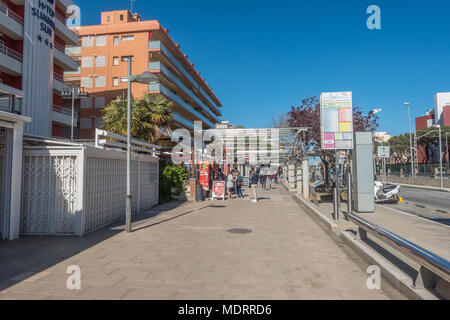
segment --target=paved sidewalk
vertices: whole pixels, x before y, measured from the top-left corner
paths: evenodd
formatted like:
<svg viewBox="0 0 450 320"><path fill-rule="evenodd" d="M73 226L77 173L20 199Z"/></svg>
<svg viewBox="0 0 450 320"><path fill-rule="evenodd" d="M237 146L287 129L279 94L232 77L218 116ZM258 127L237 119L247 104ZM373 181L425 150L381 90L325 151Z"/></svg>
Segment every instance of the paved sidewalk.
<svg viewBox="0 0 450 320"><path fill-rule="evenodd" d="M387 299L386 295L380 290L368 290L365 283L368 277L308 215L299 206L280 185L276 190L266 191L260 195L263 199L256 203L246 200L211 201L177 204L167 208L157 208L143 215L131 234L122 233L123 226L115 226L98 231L83 238L25 238L9 243L0 241L0 268L7 275L0 279L0 299ZM81 290L67 290L66 285L67 275L66 270L69 265L78 265L81 269ZM250 233L231 233L227 231L234 228L249 229Z"/></svg>

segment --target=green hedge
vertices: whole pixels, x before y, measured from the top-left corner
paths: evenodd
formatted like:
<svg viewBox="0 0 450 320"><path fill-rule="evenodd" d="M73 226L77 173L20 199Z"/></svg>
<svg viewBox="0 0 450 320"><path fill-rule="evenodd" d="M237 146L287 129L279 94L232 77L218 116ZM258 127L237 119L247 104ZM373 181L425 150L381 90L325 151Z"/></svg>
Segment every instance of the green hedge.
<svg viewBox="0 0 450 320"><path fill-rule="evenodd" d="M164 203L169 201L172 199L172 195L179 195L186 190L184 190L184 180L188 178L188 174L182 166L173 164L172 162L164 159L161 159L159 163L159 204Z"/></svg>

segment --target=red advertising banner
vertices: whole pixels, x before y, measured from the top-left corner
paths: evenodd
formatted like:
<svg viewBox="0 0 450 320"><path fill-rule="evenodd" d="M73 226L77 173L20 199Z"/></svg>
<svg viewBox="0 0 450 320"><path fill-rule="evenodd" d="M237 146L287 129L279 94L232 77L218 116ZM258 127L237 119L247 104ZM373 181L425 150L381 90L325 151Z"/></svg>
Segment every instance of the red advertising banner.
<svg viewBox="0 0 450 320"><path fill-rule="evenodd" d="M199 182L203 189L203 190L208 191L209 189L209 162L205 161L207 162L203 162L200 164L199 175Z"/></svg>

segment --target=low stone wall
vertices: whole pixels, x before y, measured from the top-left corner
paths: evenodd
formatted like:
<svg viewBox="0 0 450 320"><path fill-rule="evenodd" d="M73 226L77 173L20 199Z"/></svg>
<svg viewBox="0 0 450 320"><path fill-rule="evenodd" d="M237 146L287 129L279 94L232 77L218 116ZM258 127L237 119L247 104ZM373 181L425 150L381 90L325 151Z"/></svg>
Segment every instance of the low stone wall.
<svg viewBox="0 0 450 320"><path fill-rule="evenodd" d="M414 178L408 177L388 176L387 178L386 176L386 181L390 183L398 183L416 185L431 186L436 187L440 187L440 180L438 175L438 179L435 179L434 176L428 177L418 177ZM450 188L450 179L446 178L445 177L443 181L444 183L444 187L446 188ZM377 176L377 181L382 181L382 177L381 176Z"/></svg>

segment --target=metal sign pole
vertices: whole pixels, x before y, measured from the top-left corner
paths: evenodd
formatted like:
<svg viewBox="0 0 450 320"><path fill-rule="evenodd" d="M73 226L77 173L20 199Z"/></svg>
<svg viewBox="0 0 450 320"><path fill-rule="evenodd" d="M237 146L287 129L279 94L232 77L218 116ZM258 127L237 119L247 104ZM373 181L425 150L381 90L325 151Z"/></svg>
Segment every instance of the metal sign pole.
<svg viewBox="0 0 450 320"><path fill-rule="evenodd" d="M336 150L335 157L335 204L336 211L335 212L335 216L336 220L339 220L340 202L340 197L339 168L339 151Z"/></svg>

